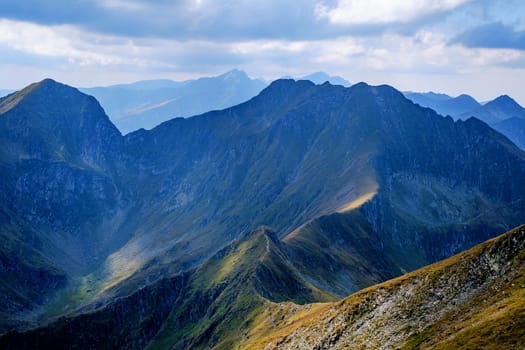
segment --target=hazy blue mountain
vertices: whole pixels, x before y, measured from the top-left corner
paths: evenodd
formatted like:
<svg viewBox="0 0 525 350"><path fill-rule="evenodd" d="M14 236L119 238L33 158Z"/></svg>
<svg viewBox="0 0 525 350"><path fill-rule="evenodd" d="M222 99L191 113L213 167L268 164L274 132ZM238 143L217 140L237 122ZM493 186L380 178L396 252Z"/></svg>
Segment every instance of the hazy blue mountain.
<svg viewBox="0 0 525 350"><path fill-rule="evenodd" d="M245 101L259 93L267 85L260 80L250 79L243 71L233 70L219 76L179 82L164 80L141 81L135 83L93 88L84 88L80 90L94 96L98 99L113 122L123 134L142 128L150 129L167 120L177 117L187 117L216 109L222 109Z"/></svg>
<svg viewBox="0 0 525 350"><path fill-rule="evenodd" d="M513 142L524 150L525 140L524 132L525 116L525 109L518 104L515 100L506 95L501 96L491 101L481 104L468 95L463 94L453 98L445 94L405 92L405 96L414 102L422 106L431 108L443 115L450 115L455 118L464 120L471 117L475 117L485 122L506 136Z"/></svg>
<svg viewBox="0 0 525 350"><path fill-rule="evenodd" d="M90 88L81 88L80 90L96 91L101 93L105 90L109 88L114 89L120 89L132 90L145 91L162 89L167 88L174 88L182 86L190 81L182 81L180 82L172 80L166 79L155 79L153 80L145 80L134 82L135 83L120 84Z"/></svg>
<svg viewBox="0 0 525 350"><path fill-rule="evenodd" d="M459 122L436 114L433 110L415 105L392 87L357 84L349 88L305 81L277 80L246 103L188 118L175 118L149 130L140 130L121 136L95 99L69 87L46 79L0 101L0 188L2 217L9 230L2 231L10 243L1 247L2 259L12 266L25 262L19 270L1 270L4 287L2 330L50 321L54 316L71 316L36 332L38 337L68 347L89 345L81 341L95 337L119 347L142 347L151 342L169 347L214 346L225 340L225 349L236 342L244 325L235 323L231 315L253 317L264 308L264 300L306 302L333 299L449 256L525 221L525 153L496 131L474 118ZM25 271L42 271L44 277L35 284L9 278ZM16 291L22 291L26 304L14 302ZM123 326L121 334L112 326L117 319ZM30 299L39 290L42 298Z"/></svg>
<svg viewBox="0 0 525 350"><path fill-rule="evenodd" d="M448 95L431 92L425 93L407 92L404 93L407 98L422 106L434 109L435 111L444 116L449 115L455 118L464 113L481 106L473 97L463 94L456 97L452 97Z"/></svg>
<svg viewBox="0 0 525 350"><path fill-rule="evenodd" d="M503 95L479 107L459 115L460 118L465 119L473 116L485 122L490 125L495 124L504 120L515 117L525 119L525 109L513 99L507 95Z"/></svg>
<svg viewBox="0 0 525 350"><path fill-rule="evenodd" d="M512 117L499 122L492 125L493 128L505 135L519 147L523 150L525 150L525 119L517 117Z"/></svg>
<svg viewBox="0 0 525 350"><path fill-rule="evenodd" d="M313 82L318 85L328 81L330 84L335 85L341 85L347 87L348 87L352 84L350 82L339 76L331 76L324 72L316 72L311 74L310 74L300 78L301 79L305 80L309 80Z"/></svg>

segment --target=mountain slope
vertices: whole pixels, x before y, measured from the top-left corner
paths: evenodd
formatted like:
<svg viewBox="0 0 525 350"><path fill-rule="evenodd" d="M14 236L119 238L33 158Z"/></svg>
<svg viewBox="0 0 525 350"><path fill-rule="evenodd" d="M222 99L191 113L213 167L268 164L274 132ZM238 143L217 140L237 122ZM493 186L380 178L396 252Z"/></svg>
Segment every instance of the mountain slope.
<svg viewBox="0 0 525 350"><path fill-rule="evenodd" d="M198 253L205 255L206 241L226 242L220 231L238 232L264 224L271 226L282 236L311 220L334 212L378 186L380 191L363 209L363 213L390 254L398 255L402 270L410 270L453 254L521 221L524 192L524 184L506 173L524 173L523 153L485 125L476 121L456 122L415 106L390 87L370 87L365 84L358 84L349 89L327 85L317 86L305 81L282 80L275 83L253 100L228 110L209 113L196 118L171 120L148 133L133 133L127 138L134 154L142 151L155 155L139 160L143 168L150 169L144 176L148 179L152 197L145 197L148 204L141 213L145 224L153 226L163 221L171 228L149 243L142 236L137 243L117 253L130 256L134 246L166 252L162 259L184 264ZM180 236L175 249L167 252L165 242ZM493 159L495 172L481 159ZM210 164L221 171L221 177L210 171ZM439 211L438 202L448 205L447 210ZM171 151L191 148L191 154ZM410 261L404 253L407 249L414 253ZM416 197L421 203L420 209L411 202ZM197 218L197 222L186 222L186 218ZM479 212L488 212L487 216L479 216ZM417 192L426 187L431 190Z"/></svg>
<svg viewBox="0 0 525 350"><path fill-rule="evenodd" d="M525 293L525 227L521 226L506 234L479 245L466 252L396 279L365 289L339 302L325 305L315 311L304 307L282 318L279 325L273 326L267 320L265 326L270 328L269 334L259 339L260 329L242 348L293 349L316 348L338 349L343 348L366 348L443 349L447 348L464 349L473 348L514 349L524 345L525 339Z"/></svg>
<svg viewBox="0 0 525 350"><path fill-rule="evenodd" d="M402 274L401 268L393 262L389 256L385 256L380 235L372 229L363 214L355 210L349 212L326 215L312 221L284 237L284 241L298 270L317 286L340 297L374 284L381 282Z"/></svg>
<svg viewBox="0 0 525 350"><path fill-rule="evenodd" d="M195 270L169 279L163 279L128 296L117 300L110 304L73 317L62 318L47 326L24 333L11 332L0 339L0 346L5 349L42 348L51 346L56 349L81 348L142 348L147 345L151 348L197 349L202 348L231 349L242 340L246 333L254 324L254 320L263 309L274 302L288 300L303 303L321 300L334 300L332 296L315 288L301 277L288 258L281 243L271 231L261 228L241 238L219 252Z"/></svg>
<svg viewBox="0 0 525 350"><path fill-rule="evenodd" d="M265 83L256 79L250 79L243 71L233 70L219 76L180 82L176 82L168 80L153 80L113 86L81 89L85 93L95 96L99 100L109 116L122 133L128 133L141 128L150 129L169 119L176 117L187 117L212 110L225 108L245 101L259 93L264 88Z"/></svg>
<svg viewBox="0 0 525 350"><path fill-rule="evenodd" d="M293 270L318 294L344 295L456 253L525 221L525 154L500 134L475 119L456 122L413 104L390 86L375 87L362 83L347 88L304 81L278 80L246 103L186 119L179 118L168 121L149 131L141 130L122 137L109 121L95 100L69 87L49 81L1 101L0 132L5 134L2 157L2 197L7 217L29 227L42 244L37 252L48 260L50 276L67 275L67 285L51 302L35 305L18 318L41 324L56 316L76 314L108 305L160 280L197 268L203 261L234 240L263 225L271 226L279 238L286 238L282 253L293 260ZM257 293L283 301L293 296L265 289L272 278L265 278ZM327 267L312 275L310 262L329 256ZM5 253L11 257L27 240L24 232L18 231L14 248Z"/></svg>
<svg viewBox="0 0 525 350"><path fill-rule="evenodd" d="M73 276L83 273L98 259L105 259L106 254L114 249L122 237L116 235L122 214L120 207L125 197L120 190L113 174L118 166L118 156L122 139L116 128L111 124L94 98L84 95L77 90L50 80L44 80L0 100L0 196L1 235L4 243L0 249L4 268L0 273L4 294L2 312L10 312L3 322L45 303Z"/></svg>

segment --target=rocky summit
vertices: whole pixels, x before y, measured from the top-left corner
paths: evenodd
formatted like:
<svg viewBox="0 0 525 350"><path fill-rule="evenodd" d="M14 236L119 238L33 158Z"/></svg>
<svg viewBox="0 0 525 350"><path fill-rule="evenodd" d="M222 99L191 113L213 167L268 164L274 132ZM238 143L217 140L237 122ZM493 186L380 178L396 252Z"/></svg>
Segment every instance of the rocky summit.
<svg viewBox="0 0 525 350"><path fill-rule="evenodd" d="M457 121L416 105L390 86L371 86L361 82L350 87L283 79L273 82L257 96L237 106L184 119L174 118L148 131L142 130L123 135L114 127L95 98L55 81L45 80L0 99L0 234L4 243L0 248L0 345L9 348L43 348L52 344L56 348L231 348L256 344L249 340L271 338L296 347L293 336L269 334L289 320L324 312L324 305L315 302L329 302L456 254L525 222L525 153L496 131L475 118ZM414 309L412 321L393 329L401 337L414 336L413 344L426 343L439 331L437 321L417 323L426 310ZM411 298L418 286L383 296L419 305ZM355 339L351 324L331 323L351 335L343 339ZM514 264L513 256L502 254L496 264ZM362 307L374 314L383 298ZM427 293L449 293L433 284ZM333 344L319 333L317 344ZM338 316L346 320L345 313L330 305ZM403 317L394 308L389 317ZM382 343L388 332L372 341ZM481 264L479 274L491 273ZM522 242L522 234L509 235Z"/></svg>

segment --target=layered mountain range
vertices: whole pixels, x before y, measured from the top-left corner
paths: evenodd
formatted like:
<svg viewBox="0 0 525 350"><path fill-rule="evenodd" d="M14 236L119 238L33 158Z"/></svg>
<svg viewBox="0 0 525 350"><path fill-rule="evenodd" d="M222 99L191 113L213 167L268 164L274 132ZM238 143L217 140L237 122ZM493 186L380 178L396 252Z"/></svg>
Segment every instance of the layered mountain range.
<svg viewBox="0 0 525 350"><path fill-rule="evenodd" d="M370 86L362 82L349 88L305 81L277 80L245 104L188 118L171 119L149 131L141 130L122 136L93 97L48 79L0 99L1 236L5 244L0 247L1 330L23 330L48 325L25 333L10 333L1 340L15 347L120 347L231 348L247 337L268 303L307 303L333 300L452 255L525 222L525 153L503 136L476 118L457 121L416 105L390 86Z"/></svg>
<svg viewBox="0 0 525 350"><path fill-rule="evenodd" d="M465 120L471 117L475 117L485 122L498 131L505 135L519 147L525 150L525 109L521 106L513 99L507 95L500 96L495 99L482 105L469 95L464 94L454 97L445 94L408 92L404 95L414 102L422 106L432 108L440 114L445 116L449 115L457 119L461 119Z"/></svg>
<svg viewBox="0 0 525 350"><path fill-rule="evenodd" d="M91 88L82 88L81 91L94 96L102 105L112 121L123 134L143 128L150 129L174 117L188 117L212 110L226 108L243 102L258 94L267 84L259 79L251 79L245 72L235 69L214 77L203 77L198 79L182 81L175 81L166 79L141 81L133 83Z"/></svg>

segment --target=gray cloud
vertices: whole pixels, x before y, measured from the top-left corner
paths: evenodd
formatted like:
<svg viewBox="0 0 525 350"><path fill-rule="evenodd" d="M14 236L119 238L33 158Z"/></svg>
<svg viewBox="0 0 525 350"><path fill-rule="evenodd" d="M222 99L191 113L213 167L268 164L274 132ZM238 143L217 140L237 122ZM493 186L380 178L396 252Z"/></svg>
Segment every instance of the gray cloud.
<svg viewBox="0 0 525 350"><path fill-rule="evenodd" d="M461 44L467 47L474 48L485 48L512 49L525 50L525 31L518 31L509 26L507 26L500 22L494 22L487 24L481 25L468 30L458 35L449 42L452 44Z"/></svg>
<svg viewBox="0 0 525 350"><path fill-rule="evenodd" d="M207 0L152 1L140 0L3 0L0 17L48 25L57 25L68 24L78 26L85 30L130 37L154 37L181 40L197 39L216 40L280 39L293 40L311 40L350 35L361 36L377 35L387 31L410 35L420 27L440 20L450 12L442 11L435 14L430 13L403 23L396 21L385 23L333 24L329 19L320 17L317 10L321 2L326 8L336 8L337 0L302 0L289 1L275 0L257 1L243 0L227 0L223 1Z"/></svg>
<svg viewBox="0 0 525 350"><path fill-rule="evenodd" d="M314 36L326 35L327 27L315 27L316 20L314 12L315 0L303 0L291 2L285 2L278 0L270 0L262 2L242 1L211 1L207 0L197 1L184 0L180 1L152 1L137 0L133 1L119 0L90 1L84 0L49 0L44 2L37 0L3 0L1 17L49 25L70 24L79 26L87 30L133 37L161 37L181 40L186 39L212 38L219 39L268 38Z"/></svg>

